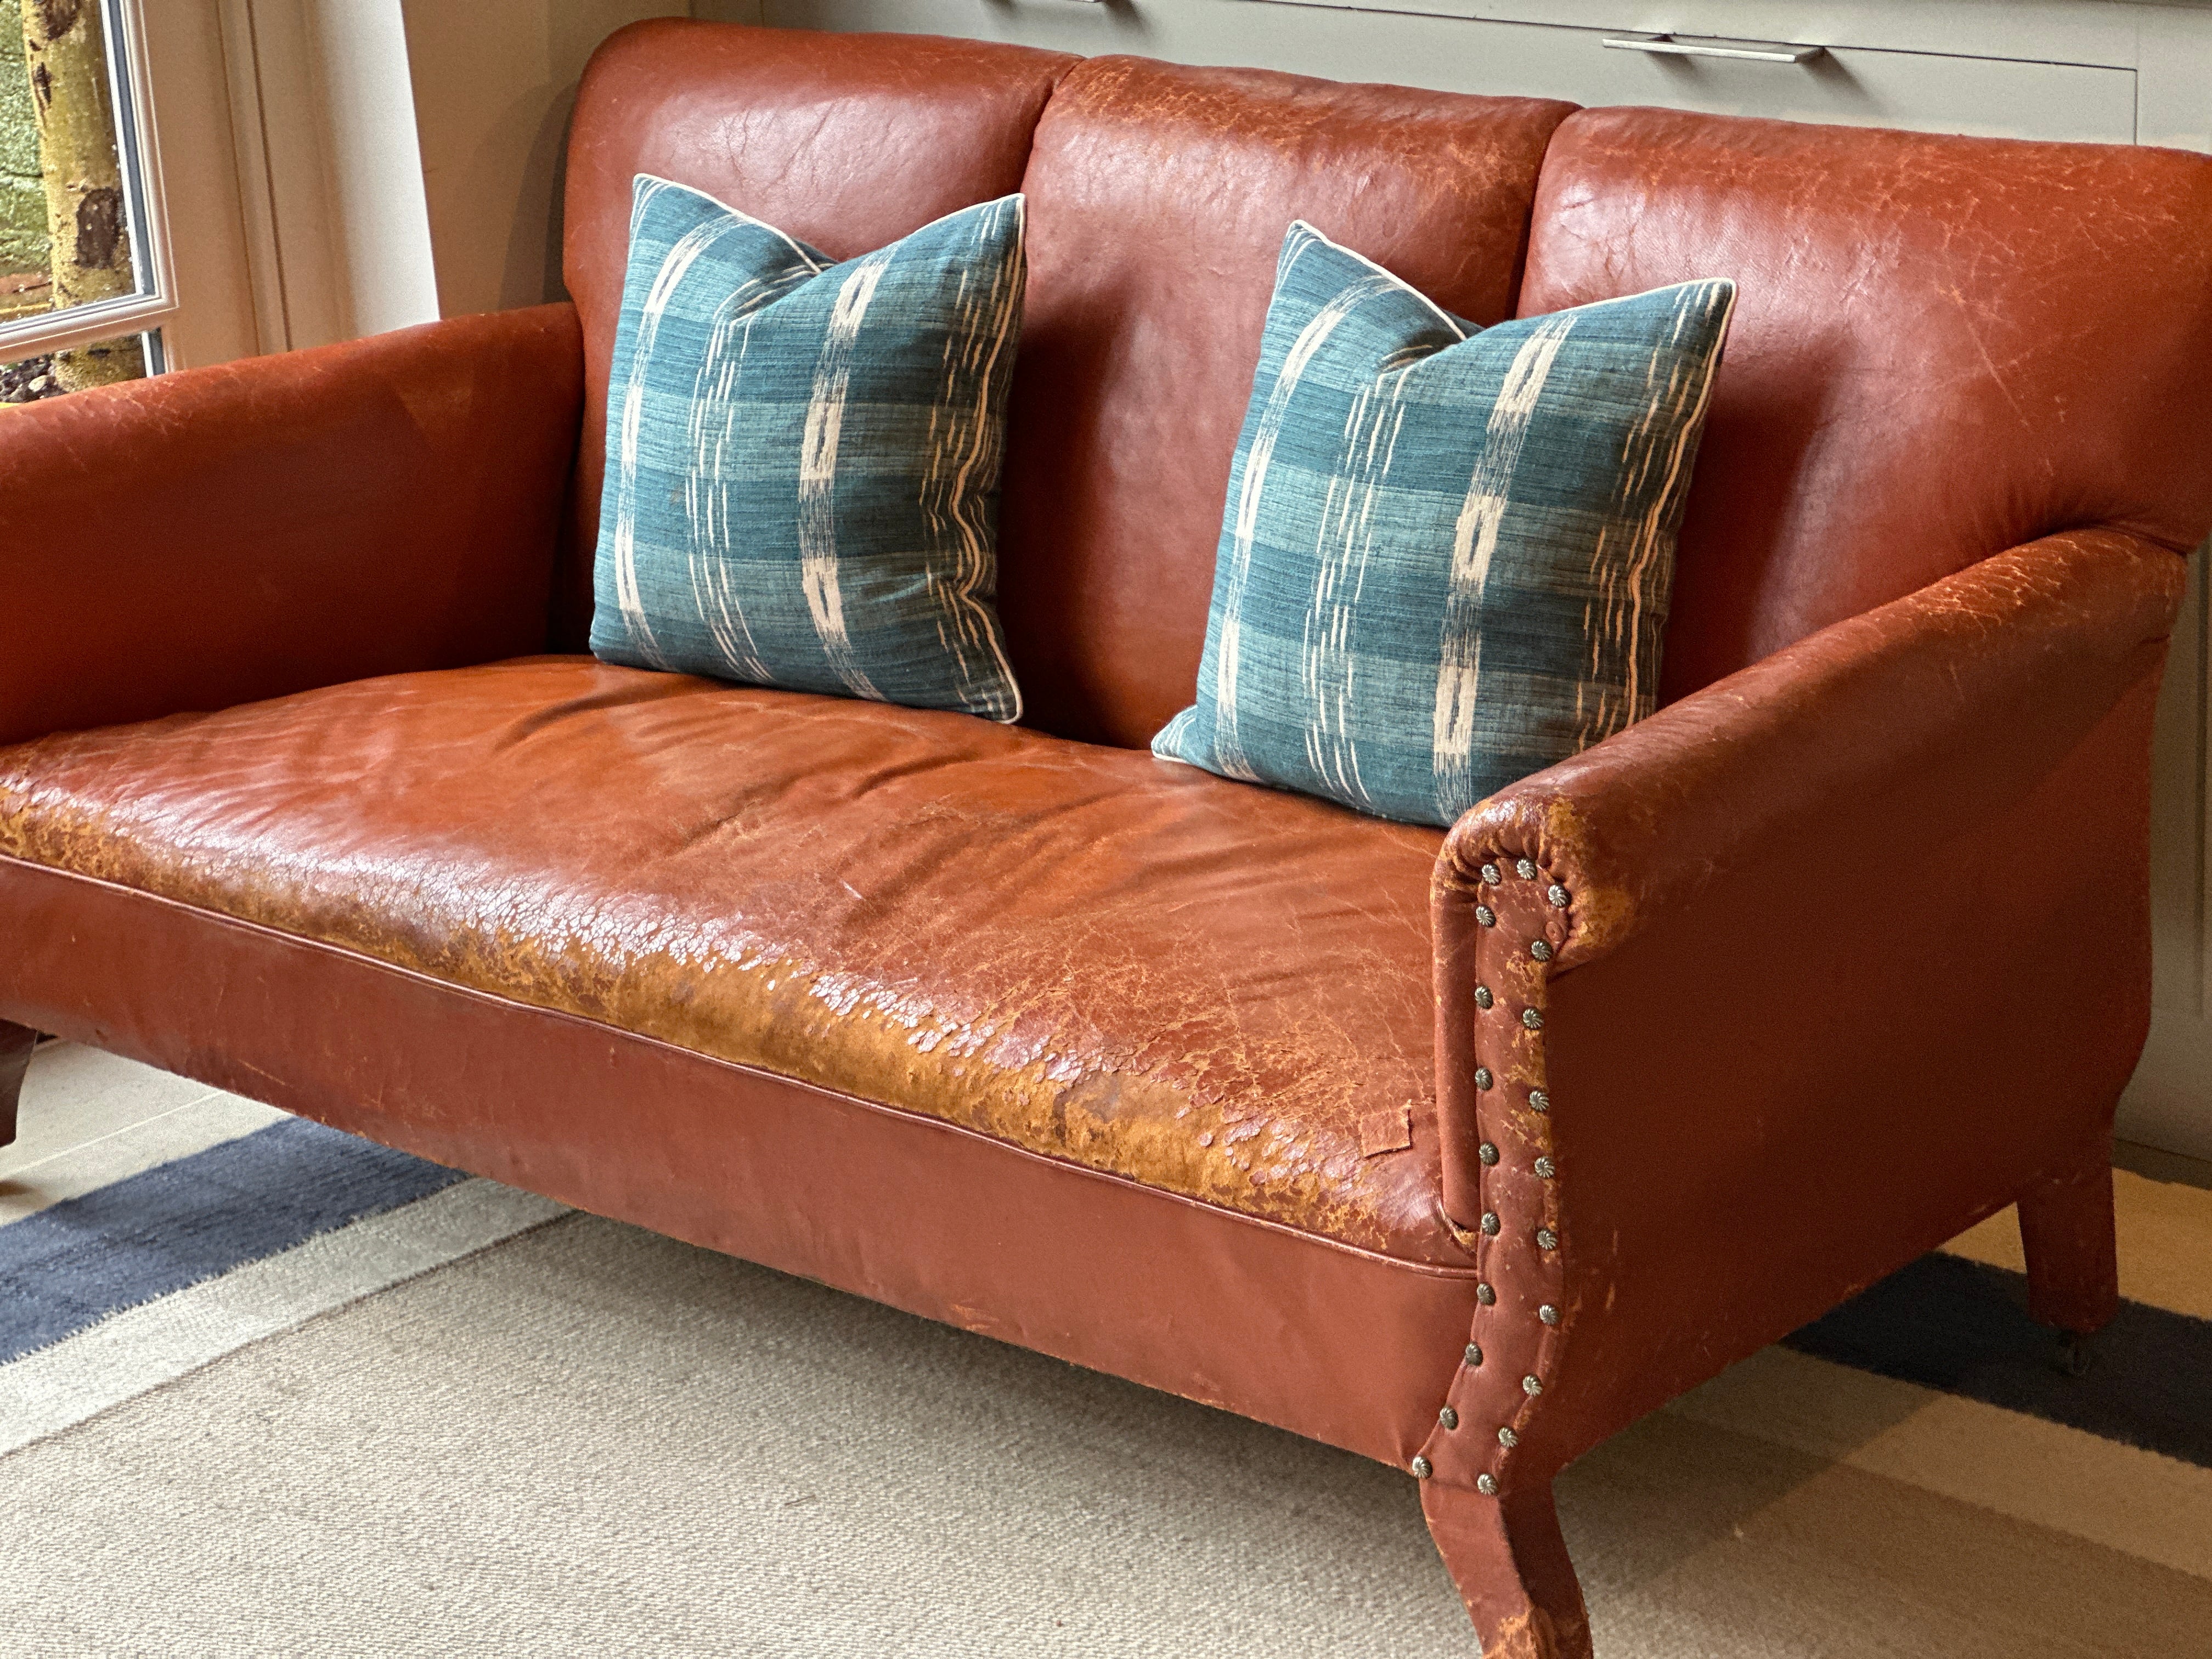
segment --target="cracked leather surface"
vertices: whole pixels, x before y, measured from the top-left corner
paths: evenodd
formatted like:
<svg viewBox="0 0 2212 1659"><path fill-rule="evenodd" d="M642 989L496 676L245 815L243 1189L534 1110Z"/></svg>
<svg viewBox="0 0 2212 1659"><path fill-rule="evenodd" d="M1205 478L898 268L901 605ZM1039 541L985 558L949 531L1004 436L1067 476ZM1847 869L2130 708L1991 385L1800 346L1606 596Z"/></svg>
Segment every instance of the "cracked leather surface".
<svg viewBox="0 0 2212 1659"><path fill-rule="evenodd" d="M1562 125L1545 158L1519 310L1525 316L1715 273L1736 279L1741 295L1680 537L1661 694L1668 702L1828 625L1893 600L1999 552L2064 530L2106 526L2179 552L2194 546L2212 519L2212 169L2202 156L2145 147L2032 143L1712 117L1649 108L1580 111Z"/></svg>
<svg viewBox="0 0 2212 1659"><path fill-rule="evenodd" d="M1437 1207L1427 888L1442 836L1154 760L951 715L740 688L559 658L365 682L225 712L48 738L0 753L0 851L340 945L404 968L957 1122L1035 1151L1349 1243L1416 1260L1464 1264ZM1409 1109L1412 1146L1362 1158L1362 1117Z"/></svg>

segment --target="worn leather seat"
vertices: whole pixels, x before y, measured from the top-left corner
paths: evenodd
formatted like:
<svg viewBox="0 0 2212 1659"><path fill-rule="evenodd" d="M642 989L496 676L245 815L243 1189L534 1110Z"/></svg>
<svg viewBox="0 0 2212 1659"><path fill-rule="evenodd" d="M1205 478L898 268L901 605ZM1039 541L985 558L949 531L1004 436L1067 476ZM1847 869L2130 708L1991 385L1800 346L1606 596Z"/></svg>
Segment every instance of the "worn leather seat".
<svg viewBox="0 0 2212 1659"><path fill-rule="evenodd" d="M1073 744L960 716L747 689L558 657L356 682L235 709L50 738L0 751L0 852L327 943L480 991L592 1018L699 1052L931 1114L1039 1152L1401 1258L1465 1264L1437 1201L1428 883L1443 836L1117 750Z"/></svg>

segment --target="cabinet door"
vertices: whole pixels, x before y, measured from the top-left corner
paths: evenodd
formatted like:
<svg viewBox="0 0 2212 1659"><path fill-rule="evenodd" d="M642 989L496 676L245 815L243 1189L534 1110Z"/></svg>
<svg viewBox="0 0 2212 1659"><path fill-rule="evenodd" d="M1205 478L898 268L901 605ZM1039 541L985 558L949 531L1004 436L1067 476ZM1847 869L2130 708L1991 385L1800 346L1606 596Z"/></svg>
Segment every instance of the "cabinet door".
<svg viewBox="0 0 2212 1659"><path fill-rule="evenodd" d="M1269 67L1345 80L1376 81L1464 92L1557 97L1586 105L1647 104L1790 118L1984 134L2128 143L2135 139L2135 71L2124 68L1852 47L1832 48L1802 64L1655 56L1604 46L1622 31L1450 16L1299 0L1119 0L1113 5L1074 4L1072 0L699 0L696 15L836 30L910 29L1014 41L1086 53L1127 52L1188 62Z"/></svg>

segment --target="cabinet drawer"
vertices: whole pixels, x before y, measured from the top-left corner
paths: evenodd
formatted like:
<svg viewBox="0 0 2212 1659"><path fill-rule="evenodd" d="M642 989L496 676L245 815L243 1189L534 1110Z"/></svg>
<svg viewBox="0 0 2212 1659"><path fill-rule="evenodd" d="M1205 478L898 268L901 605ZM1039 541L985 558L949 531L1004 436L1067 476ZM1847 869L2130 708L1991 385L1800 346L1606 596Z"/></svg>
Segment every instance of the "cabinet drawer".
<svg viewBox="0 0 2212 1659"><path fill-rule="evenodd" d="M1603 46L1610 31L1319 3L1315 0L1119 0L1107 5L1067 0L702 0L696 14L840 30L903 29L1009 40L1086 53L1133 52L1187 62L1264 66L1346 80L1376 81L1475 93L1553 96L1586 105L1645 104L1789 118L2002 136L2133 143L2136 78L2132 69L1844 46L1800 64L1655 57Z"/></svg>

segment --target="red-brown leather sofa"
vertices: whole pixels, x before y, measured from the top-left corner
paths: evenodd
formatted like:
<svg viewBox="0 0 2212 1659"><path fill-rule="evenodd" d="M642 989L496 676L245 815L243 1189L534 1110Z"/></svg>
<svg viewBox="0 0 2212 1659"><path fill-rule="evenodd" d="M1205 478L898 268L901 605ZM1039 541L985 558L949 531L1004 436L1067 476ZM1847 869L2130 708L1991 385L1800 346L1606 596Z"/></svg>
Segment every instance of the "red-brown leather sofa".
<svg viewBox="0 0 2212 1659"><path fill-rule="evenodd" d="M1939 137L1440 94L958 42L656 21L617 34L593 62L576 112L567 179L567 306L477 318L70 398L0 421L0 1073L19 1076L32 1028L100 1045L508 1182L1286 1427L1407 1468L1489 1652L1582 1655L1588 1626L1549 1495L1558 1469L1620 1427L2005 1205L2019 1203L2038 1315L2086 1333L2114 1309L2109 1128L2148 1023L2148 732L2187 550L2212 524L2212 161L2171 152ZM1659 714L1483 803L1443 836L1154 762L1142 745L1194 690L1224 492L1279 240L1298 216L1481 322L1714 275L1741 295L1685 530ZM1026 727L604 667L580 653L631 175L683 179L848 257L969 202L1027 191L1033 264L1002 505L1002 611L1032 714Z"/></svg>

